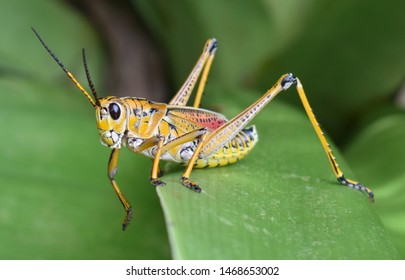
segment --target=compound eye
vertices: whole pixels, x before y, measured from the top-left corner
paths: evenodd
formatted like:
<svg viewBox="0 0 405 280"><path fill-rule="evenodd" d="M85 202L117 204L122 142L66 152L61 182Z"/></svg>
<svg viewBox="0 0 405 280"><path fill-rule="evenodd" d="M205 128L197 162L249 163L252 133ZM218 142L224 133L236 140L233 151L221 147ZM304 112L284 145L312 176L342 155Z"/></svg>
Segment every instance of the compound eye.
<svg viewBox="0 0 405 280"><path fill-rule="evenodd" d="M108 108L110 115L113 120L117 120L120 116L121 114L121 110L118 104L114 103L110 103L112 104L109 104Z"/></svg>

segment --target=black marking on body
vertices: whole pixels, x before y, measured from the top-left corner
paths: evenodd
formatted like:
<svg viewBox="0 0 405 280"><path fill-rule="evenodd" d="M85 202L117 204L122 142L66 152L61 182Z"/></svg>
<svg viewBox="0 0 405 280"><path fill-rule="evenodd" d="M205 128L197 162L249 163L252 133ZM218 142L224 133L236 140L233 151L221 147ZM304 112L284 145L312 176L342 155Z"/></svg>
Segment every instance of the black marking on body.
<svg viewBox="0 0 405 280"><path fill-rule="evenodd" d="M154 108L150 108L148 113L150 114L154 114L154 113L158 112L158 110Z"/></svg>
<svg viewBox="0 0 405 280"><path fill-rule="evenodd" d="M330 161L331 161L333 169L334 169L335 173L336 174L338 174L339 173L334 161L334 160L331 154L329 152L328 155Z"/></svg>
<svg viewBox="0 0 405 280"><path fill-rule="evenodd" d="M133 111L134 115L138 117L140 117L141 116L140 111L140 109L139 108L135 108Z"/></svg>

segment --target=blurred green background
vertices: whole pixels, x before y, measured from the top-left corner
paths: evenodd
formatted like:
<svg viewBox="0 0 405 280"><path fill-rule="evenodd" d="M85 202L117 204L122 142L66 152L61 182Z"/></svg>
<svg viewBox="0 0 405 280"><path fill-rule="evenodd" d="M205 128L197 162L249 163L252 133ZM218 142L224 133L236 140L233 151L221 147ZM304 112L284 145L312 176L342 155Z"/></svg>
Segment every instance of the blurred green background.
<svg viewBox="0 0 405 280"><path fill-rule="evenodd" d="M401 256L405 258L405 116L405 68L404 1L348 0L338 1L316 0L206 1L66 0L8 1L0 0L0 119L3 128L0 139L0 259L171 259L171 254L162 212L155 189L148 183L150 160L123 151L120 161L119 183L137 211L128 232L119 231L123 212L109 184L106 173L109 150L99 144L92 108L46 53L30 29L34 26L67 67L85 84L85 78L81 58L81 48L86 47L90 70L100 95L142 96L157 101L167 101L176 91L191 69L207 38L216 37L220 43L209 80L206 97L214 105L217 97L208 94L210 87L227 94L241 88L256 92L250 100L255 99L275 82L282 73L291 72L298 76L304 84L310 101L322 125L337 145L359 181L373 188L376 195L375 211L390 235ZM274 103L288 103L300 109L299 99L292 89Z"/></svg>

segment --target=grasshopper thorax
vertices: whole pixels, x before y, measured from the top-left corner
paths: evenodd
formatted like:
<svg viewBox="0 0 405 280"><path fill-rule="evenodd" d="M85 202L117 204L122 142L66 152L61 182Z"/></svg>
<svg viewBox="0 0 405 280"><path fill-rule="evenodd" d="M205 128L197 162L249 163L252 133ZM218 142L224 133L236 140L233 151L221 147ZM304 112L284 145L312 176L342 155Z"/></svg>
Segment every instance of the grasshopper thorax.
<svg viewBox="0 0 405 280"><path fill-rule="evenodd" d="M102 144L112 148L120 148L122 143L122 139L125 134L127 126L127 107L125 102L121 99L117 97L108 97L104 98L99 98L100 106L96 106L96 120L101 142Z"/></svg>
<svg viewBox="0 0 405 280"><path fill-rule="evenodd" d="M130 142L129 147L135 151L138 147L131 144L136 143L140 143L160 133L159 130L159 125L167 111L167 105L163 103L156 103L143 98L129 97L118 98L118 97L112 96L98 99L99 105L95 105L96 111L96 117L97 125L100 137L101 143L111 148L121 148L121 145L128 145L128 141Z"/></svg>

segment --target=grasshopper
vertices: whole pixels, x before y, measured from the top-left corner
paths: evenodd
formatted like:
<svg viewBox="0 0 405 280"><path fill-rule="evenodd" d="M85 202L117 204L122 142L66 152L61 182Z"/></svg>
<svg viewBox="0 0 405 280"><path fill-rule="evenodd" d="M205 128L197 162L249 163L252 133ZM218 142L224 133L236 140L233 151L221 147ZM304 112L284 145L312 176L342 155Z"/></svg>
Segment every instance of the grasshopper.
<svg viewBox="0 0 405 280"><path fill-rule="evenodd" d="M200 102L217 47L217 41L213 38L207 41L200 56L188 77L177 93L168 104L155 102L144 98L111 96L100 98L97 94L88 69L85 52L83 48L83 62L89 86L91 90L92 97L57 57L33 28L34 32L47 51L84 95L95 109L97 127L100 138L102 144L112 149L108 164L108 178L126 212L122 225L123 231L128 226L132 217L132 207L121 191L115 179L117 173L119 153L123 146L135 153L149 157L153 160L150 178L150 182L155 186L162 186L166 184L159 178L159 160L166 160L180 163L186 166L181 178L182 185L198 193L202 191L198 184L189 179L193 168L216 167L234 163L242 158L251 151L258 141L258 135L254 126L245 127L276 95L294 85L301 100L302 104L327 156L335 176L340 183L363 192L369 196L370 201L374 202L374 195L371 190L358 182L345 178L310 106L300 80L291 73L282 75L276 83L260 98L236 116L229 120L221 114L213 111L199 108ZM200 79L192 108L186 105L199 78Z"/></svg>

